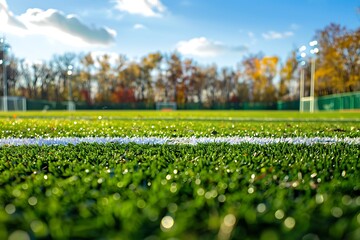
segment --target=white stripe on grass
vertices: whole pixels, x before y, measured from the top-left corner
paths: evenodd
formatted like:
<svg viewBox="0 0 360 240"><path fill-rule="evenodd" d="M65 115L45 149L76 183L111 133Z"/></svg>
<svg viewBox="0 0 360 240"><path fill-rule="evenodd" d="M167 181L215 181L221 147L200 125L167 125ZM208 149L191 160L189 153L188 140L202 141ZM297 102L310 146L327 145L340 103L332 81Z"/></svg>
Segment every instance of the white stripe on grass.
<svg viewBox="0 0 360 240"><path fill-rule="evenodd" d="M238 144L245 143L265 145L266 144L277 144L281 143L296 144L304 144L308 145L319 144L328 144L343 143L360 145L360 138L343 138L321 137L314 137L310 138L304 137L287 138L245 137L217 137L213 138L207 137L201 137L197 138L193 137L187 138L171 138L149 137L117 137L113 138L111 137L87 137L83 138L71 137L63 137L61 138L12 138L0 139L0 146L9 145L15 146L26 145L61 145L85 143L101 143L99 144L111 143L128 144L126 143L147 144L186 144L191 145L211 143L219 143Z"/></svg>

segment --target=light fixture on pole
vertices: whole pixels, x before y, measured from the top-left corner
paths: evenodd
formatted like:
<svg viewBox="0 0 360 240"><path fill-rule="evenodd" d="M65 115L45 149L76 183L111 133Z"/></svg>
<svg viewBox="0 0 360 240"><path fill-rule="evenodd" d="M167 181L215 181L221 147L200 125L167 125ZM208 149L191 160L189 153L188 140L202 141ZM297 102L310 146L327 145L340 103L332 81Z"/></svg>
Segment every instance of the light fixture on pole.
<svg viewBox="0 0 360 240"><path fill-rule="evenodd" d="M301 112L305 110L304 106L304 102L309 102L310 106L309 107L309 111L314 113L315 109L315 93L314 95L315 89L315 62L316 60L314 56L315 54L319 53L319 49L317 46L318 42L315 40L310 42L309 41L310 51L309 49L310 56L308 59L307 55L308 56L306 52L307 48L305 45L301 46L298 51L299 51L299 55L297 59L301 66L300 73L300 95L299 93L300 101L300 110ZM305 71L304 67L305 67L308 61L309 58L309 60L311 65L311 76L310 91L310 95L309 97L305 97L305 82Z"/></svg>
<svg viewBox="0 0 360 240"><path fill-rule="evenodd" d="M311 57L311 78L310 95L311 99L310 106L310 112L314 112L315 110L315 93L314 95L315 87L315 64L316 60L315 57ZM310 51L311 54L314 55L318 53L319 52L319 48L317 48L317 46L318 42L316 40L309 42L309 46L313 48Z"/></svg>

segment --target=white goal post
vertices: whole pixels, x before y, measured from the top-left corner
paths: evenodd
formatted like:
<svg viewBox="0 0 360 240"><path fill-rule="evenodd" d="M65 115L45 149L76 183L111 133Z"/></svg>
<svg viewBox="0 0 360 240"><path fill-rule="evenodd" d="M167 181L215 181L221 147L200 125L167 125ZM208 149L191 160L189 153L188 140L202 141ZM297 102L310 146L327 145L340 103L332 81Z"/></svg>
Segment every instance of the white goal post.
<svg viewBox="0 0 360 240"><path fill-rule="evenodd" d="M1 111L26 111L27 109L26 102L26 98L24 97L11 96L7 96L7 97L0 97L0 107ZM4 100L5 98L7 99L6 102Z"/></svg>
<svg viewBox="0 0 360 240"><path fill-rule="evenodd" d="M156 110L169 111L175 110L177 109L177 105L176 102L157 102L156 105Z"/></svg>
<svg viewBox="0 0 360 240"><path fill-rule="evenodd" d="M313 97L304 97L300 98L300 112L313 112L318 110L317 101L317 99Z"/></svg>

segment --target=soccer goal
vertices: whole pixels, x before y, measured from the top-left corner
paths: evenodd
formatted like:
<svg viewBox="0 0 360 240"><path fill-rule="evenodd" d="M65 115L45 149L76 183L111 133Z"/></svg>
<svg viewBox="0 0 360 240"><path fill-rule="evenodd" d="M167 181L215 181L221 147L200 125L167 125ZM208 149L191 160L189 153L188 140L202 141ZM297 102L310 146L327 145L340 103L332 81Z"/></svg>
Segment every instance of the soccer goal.
<svg viewBox="0 0 360 240"><path fill-rule="evenodd" d="M24 97L11 96L7 96L7 97L1 97L0 100L0 107L1 111L25 111L27 110L26 103L26 98ZM8 100L4 101L5 98Z"/></svg>
<svg viewBox="0 0 360 240"><path fill-rule="evenodd" d="M75 111L76 109L76 105L74 101L68 101L68 106L67 107L68 111Z"/></svg>
<svg viewBox="0 0 360 240"><path fill-rule="evenodd" d="M318 110L318 108L317 99L313 97L302 97L300 100L300 111L303 112L313 112Z"/></svg>
<svg viewBox="0 0 360 240"><path fill-rule="evenodd" d="M156 104L156 108L157 110L166 111L172 111L177 109L177 105L176 102L157 102Z"/></svg>

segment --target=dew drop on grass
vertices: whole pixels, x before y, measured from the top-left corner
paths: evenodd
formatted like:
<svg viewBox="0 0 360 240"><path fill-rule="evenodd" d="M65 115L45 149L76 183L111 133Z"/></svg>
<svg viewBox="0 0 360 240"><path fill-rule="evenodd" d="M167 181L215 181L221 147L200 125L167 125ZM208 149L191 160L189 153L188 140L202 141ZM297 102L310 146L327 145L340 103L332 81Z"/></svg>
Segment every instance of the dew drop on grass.
<svg viewBox="0 0 360 240"><path fill-rule="evenodd" d="M34 206L37 204L37 198L34 196L33 196L29 198L28 201L29 205Z"/></svg>
<svg viewBox="0 0 360 240"><path fill-rule="evenodd" d="M196 186L197 185L200 185L201 183L201 181L198 177L195 181Z"/></svg>
<svg viewBox="0 0 360 240"><path fill-rule="evenodd" d="M9 240L30 240L30 237L28 233L22 230L17 230L10 234L10 235L8 239Z"/></svg>
<svg viewBox="0 0 360 240"><path fill-rule="evenodd" d="M13 196L15 197L19 197L21 195L21 191L17 189L14 189L12 192Z"/></svg>
<svg viewBox="0 0 360 240"><path fill-rule="evenodd" d="M348 206L353 202L352 198L348 195L344 195L342 198L342 202L343 204Z"/></svg>
<svg viewBox="0 0 360 240"><path fill-rule="evenodd" d="M263 203L261 203L257 205L257 208L256 208L259 213L264 213L266 210L266 205Z"/></svg>
<svg viewBox="0 0 360 240"><path fill-rule="evenodd" d="M287 217L284 221L285 228L286 227L290 229L294 228L296 223L295 219L291 217Z"/></svg>
<svg viewBox="0 0 360 240"><path fill-rule="evenodd" d="M118 193L114 193L113 196L114 201L115 200L119 200L120 198L120 194Z"/></svg>
<svg viewBox="0 0 360 240"><path fill-rule="evenodd" d="M205 190L203 188L199 188L197 191L197 193L199 196L203 196L205 194Z"/></svg>
<svg viewBox="0 0 360 240"><path fill-rule="evenodd" d="M205 194L205 198L208 199L210 199L212 196L211 192L206 192Z"/></svg>
<svg viewBox="0 0 360 240"><path fill-rule="evenodd" d="M222 203L226 201L226 196L224 195L219 195L218 197L218 201Z"/></svg>
<svg viewBox="0 0 360 240"><path fill-rule="evenodd" d="M232 214L229 214L224 217L224 222L223 222L226 227L233 227L235 225L236 221L236 217Z"/></svg>
<svg viewBox="0 0 360 240"><path fill-rule="evenodd" d="M174 193L177 191L177 184L176 183L172 183L170 189L171 192Z"/></svg>
<svg viewBox="0 0 360 240"><path fill-rule="evenodd" d="M275 218L280 220L284 218L285 215L283 210L279 209L275 212Z"/></svg>
<svg viewBox="0 0 360 240"><path fill-rule="evenodd" d="M5 212L10 215L14 213L15 213L16 209L16 207L12 204L7 204L5 207Z"/></svg>
<svg viewBox="0 0 360 240"><path fill-rule="evenodd" d="M321 194L316 194L315 199L316 203L318 204L322 204L324 201L324 196Z"/></svg>
<svg viewBox="0 0 360 240"><path fill-rule="evenodd" d="M360 206L360 196L358 196L355 201L356 205Z"/></svg>
<svg viewBox="0 0 360 240"><path fill-rule="evenodd" d="M174 219L170 216L166 216L162 218L161 223L161 229L164 231L168 230L172 228L174 224Z"/></svg>
<svg viewBox="0 0 360 240"><path fill-rule="evenodd" d="M137 207L141 209L142 209L146 207L146 203L143 199L139 199L137 202Z"/></svg>
<svg viewBox="0 0 360 240"><path fill-rule="evenodd" d="M46 223L45 225L42 221L36 220L35 220L30 223L31 230L35 233L46 232L47 232L47 228Z"/></svg>
<svg viewBox="0 0 360 240"><path fill-rule="evenodd" d="M343 210L341 208L337 207L333 207L331 210L331 213L334 217L339 218L343 215Z"/></svg>

